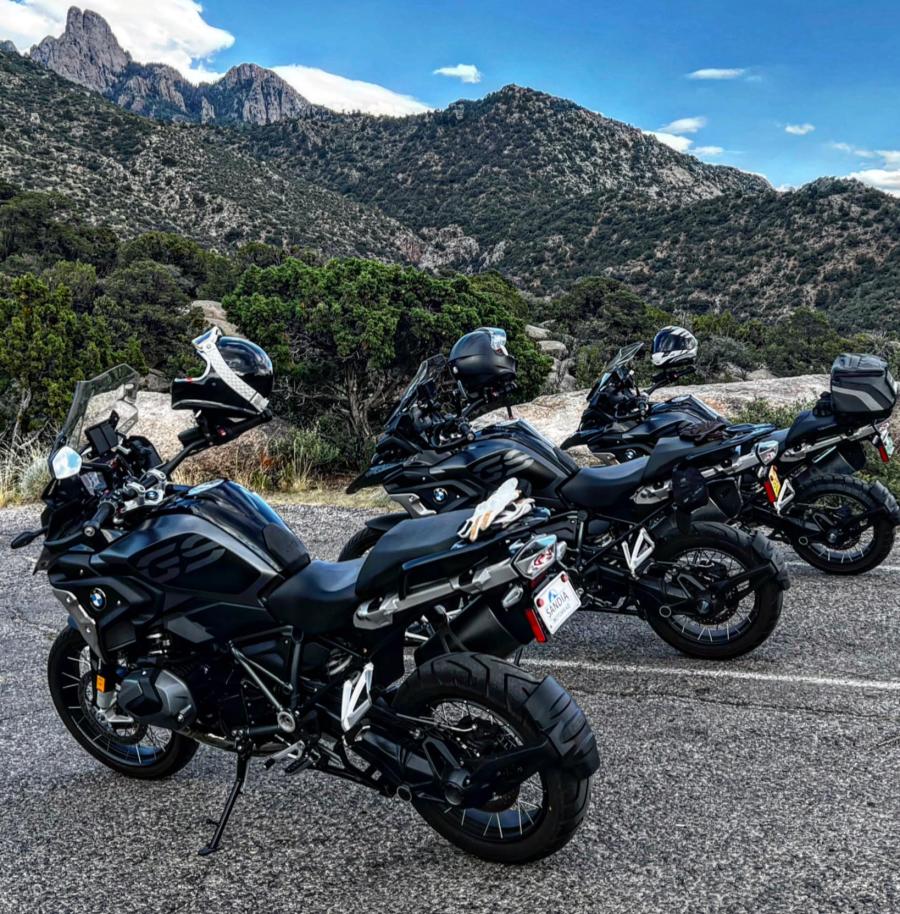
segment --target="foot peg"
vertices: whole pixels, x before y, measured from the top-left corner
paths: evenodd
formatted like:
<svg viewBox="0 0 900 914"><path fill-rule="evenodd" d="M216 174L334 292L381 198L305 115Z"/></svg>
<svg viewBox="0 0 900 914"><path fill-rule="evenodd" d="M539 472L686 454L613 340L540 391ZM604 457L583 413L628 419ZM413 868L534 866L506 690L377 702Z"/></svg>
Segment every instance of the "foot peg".
<svg viewBox="0 0 900 914"><path fill-rule="evenodd" d="M341 728L346 732L352 729L358 723L371 707L370 693L373 673L373 665L370 661L366 665L353 683L348 678L343 685L341 708Z"/></svg>

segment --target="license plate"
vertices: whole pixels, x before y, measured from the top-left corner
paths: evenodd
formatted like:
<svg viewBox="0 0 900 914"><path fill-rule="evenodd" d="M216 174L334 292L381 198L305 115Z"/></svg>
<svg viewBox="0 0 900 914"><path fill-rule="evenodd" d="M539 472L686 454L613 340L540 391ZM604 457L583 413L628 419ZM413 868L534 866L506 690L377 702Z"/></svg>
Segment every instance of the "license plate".
<svg viewBox="0 0 900 914"><path fill-rule="evenodd" d="M581 602L566 573L561 573L555 577L541 588L535 596L535 608L549 634L554 634L575 611L581 606Z"/></svg>
<svg viewBox="0 0 900 914"><path fill-rule="evenodd" d="M782 488L782 483L778 475L776 468L773 466L769 469L768 479L772 492L772 500L773 502L777 500Z"/></svg>
<svg viewBox="0 0 900 914"><path fill-rule="evenodd" d="M880 435L883 447L886 454L889 459L894 455L895 445L892 435L890 431L886 431Z"/></svg>

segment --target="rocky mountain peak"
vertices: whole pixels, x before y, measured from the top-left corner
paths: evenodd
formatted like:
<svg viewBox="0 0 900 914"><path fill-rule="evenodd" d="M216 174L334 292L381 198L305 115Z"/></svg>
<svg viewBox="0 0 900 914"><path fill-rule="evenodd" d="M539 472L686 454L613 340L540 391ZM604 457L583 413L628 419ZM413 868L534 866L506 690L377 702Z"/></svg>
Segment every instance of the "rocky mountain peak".
<svg viewBox="0 0 900 914"><path fill-rule="evenodd" d="M53 70L65 78L95 91L106 93L116 85L131 61L131 56L121 47L105 19L92 11L71 7L68 11L65 31L59 38L47 37L31 49L30 55L33 60Z"/></svg>
<svg viewBox="0 0 900 914"><path fill-rule="evenodd" d="M194 86L172 67L158 63L137 64L119 44L107 21L95 12L72 7L68 12L65 32L57 38L49 36L30 50L32 60L71 81L100 93L122 107L139 114L165 120L266 125L297 116L311 107L310 103L272 71L249 63L232 68L222 79L214 83Z"/></svg>
<svg viewBox="0 0 900 914"><path fill-rule="evenodd" d="M0 52L8 54L18 54L17 48L13 42L8 40L0 40Z"/></svg>
<svg viewBox="0 0 900 914"><path fill-rule="evenodd" d="M296 117L313 106L273 71L251 63L243 63L232 68L216 83L204 88L207 105L213 107L216 120L238 121L260 125L265 125Z"/></svg>

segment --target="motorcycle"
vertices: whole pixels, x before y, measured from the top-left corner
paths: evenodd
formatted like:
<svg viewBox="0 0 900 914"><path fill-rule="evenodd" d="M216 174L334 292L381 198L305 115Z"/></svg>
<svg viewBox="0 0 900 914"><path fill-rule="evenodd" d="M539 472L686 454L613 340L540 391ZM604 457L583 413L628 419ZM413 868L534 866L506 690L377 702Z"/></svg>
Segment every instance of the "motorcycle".
<svg viewBox="0 0 900 914"><path fill-rule="evenodd" d="M190 487L171 482L172 473L188 456L226 442L272 417L264 398L227 372L213 332L195 341L208 366L197 387L211 380L255 404L238 419L221 408L199 409L194 426L181 434L182 451L164 463L150 440L129 433L137 418L137 373L124 365L77 385L71 409L49 457L52 479L43 494L42 527L15 537L13 549L45 537L37 564L70 618L49 651L48 680L54 707L71 735L91 756L121 774L138 779L164 778L187 766L200 743L235 754L235 780L204 855L217 851L254 757L289 773L317 770L407 801L444 839L485 860L519 864L553 854L573 836L585 814L598 755L592 730L574 699L550 676L538 679L502 658L555 631L578 606L578 597L560 563L565 544L543 528L547 518L517 492L479 520L478 537L461 540L460 527L474 523L471 510L396 525L364 559L335 563L314 560L276 512L255 493L221 478ZM412 673L404 670L404 633L411 618L428 617L432 635L416 652Z"/></svg>
<svg viewBox="0 0 900 914"><path fill-rule="evenodd" d="M876 357L842 355L835 361L831 375L831 392L822 395L814 409L802 411L788 429L769 428L768 436L778 444L778 453L765 480L752 473L741 476L743 507L736 521L744 525L771 529L773 538L788 543L801 558L814 567L833 574L859 574L877 567L891 552L900 515L896 499L881 482L868 483L852 476L866 465L864 442L874 446L883 462L889 462L895 448L888 421L897 397L896 386L885 363ZM673 384L694 369L680 366L657 374L647 392L639 391L631 365L644 349L641 342L619 349L591 390L578 430L561 444L564 450L585 444L596 457L607 462L627 461L652 453L657 443L686 422L707 422L727 424L727 420L694 395L678 396L657 404L649 399L658 387ZM730 425L729 434L745 434L747 425Z"/></svg>
<svg viewBox="0 0 900 914"><path fill-rule="evenodd" d="M618 466L580 469L572 458L523 420L511 421L473 430L467 416L484 405L473 400L465 409L447 405L447 360L440 356L424 361L387 423L369 467L348 486L348 493L379 485L406 511L373 518L343 547L341 559L362 557L407 516L424 519L476 503L500 480L512 474L529 487L530 497L556 515L555 533L570 545L563 562L581 584L584 608L643 617L666 642L689 656L711 659L734 658L761 645L777 624L789 578L772 545L762 535L749 535L718 521L741 509L736 479L744 472L765 473L775 453L775 443L764 441L766 428L749 430L742 436L699 441L672 437L660 443L652 455Z"/></svg>

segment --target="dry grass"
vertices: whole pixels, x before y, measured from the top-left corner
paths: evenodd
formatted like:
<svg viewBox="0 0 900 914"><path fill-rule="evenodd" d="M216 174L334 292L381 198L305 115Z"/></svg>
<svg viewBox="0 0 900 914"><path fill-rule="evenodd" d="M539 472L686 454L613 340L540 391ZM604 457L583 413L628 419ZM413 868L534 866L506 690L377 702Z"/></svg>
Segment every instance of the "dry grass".
<svg viewBox="0 0 900 914"><path fill-rule="evenodd" d="M46 444L34 444L15 446L6 444L0 445L0 508L10 505L36 501L39 497L49 479Z"/></svg>

